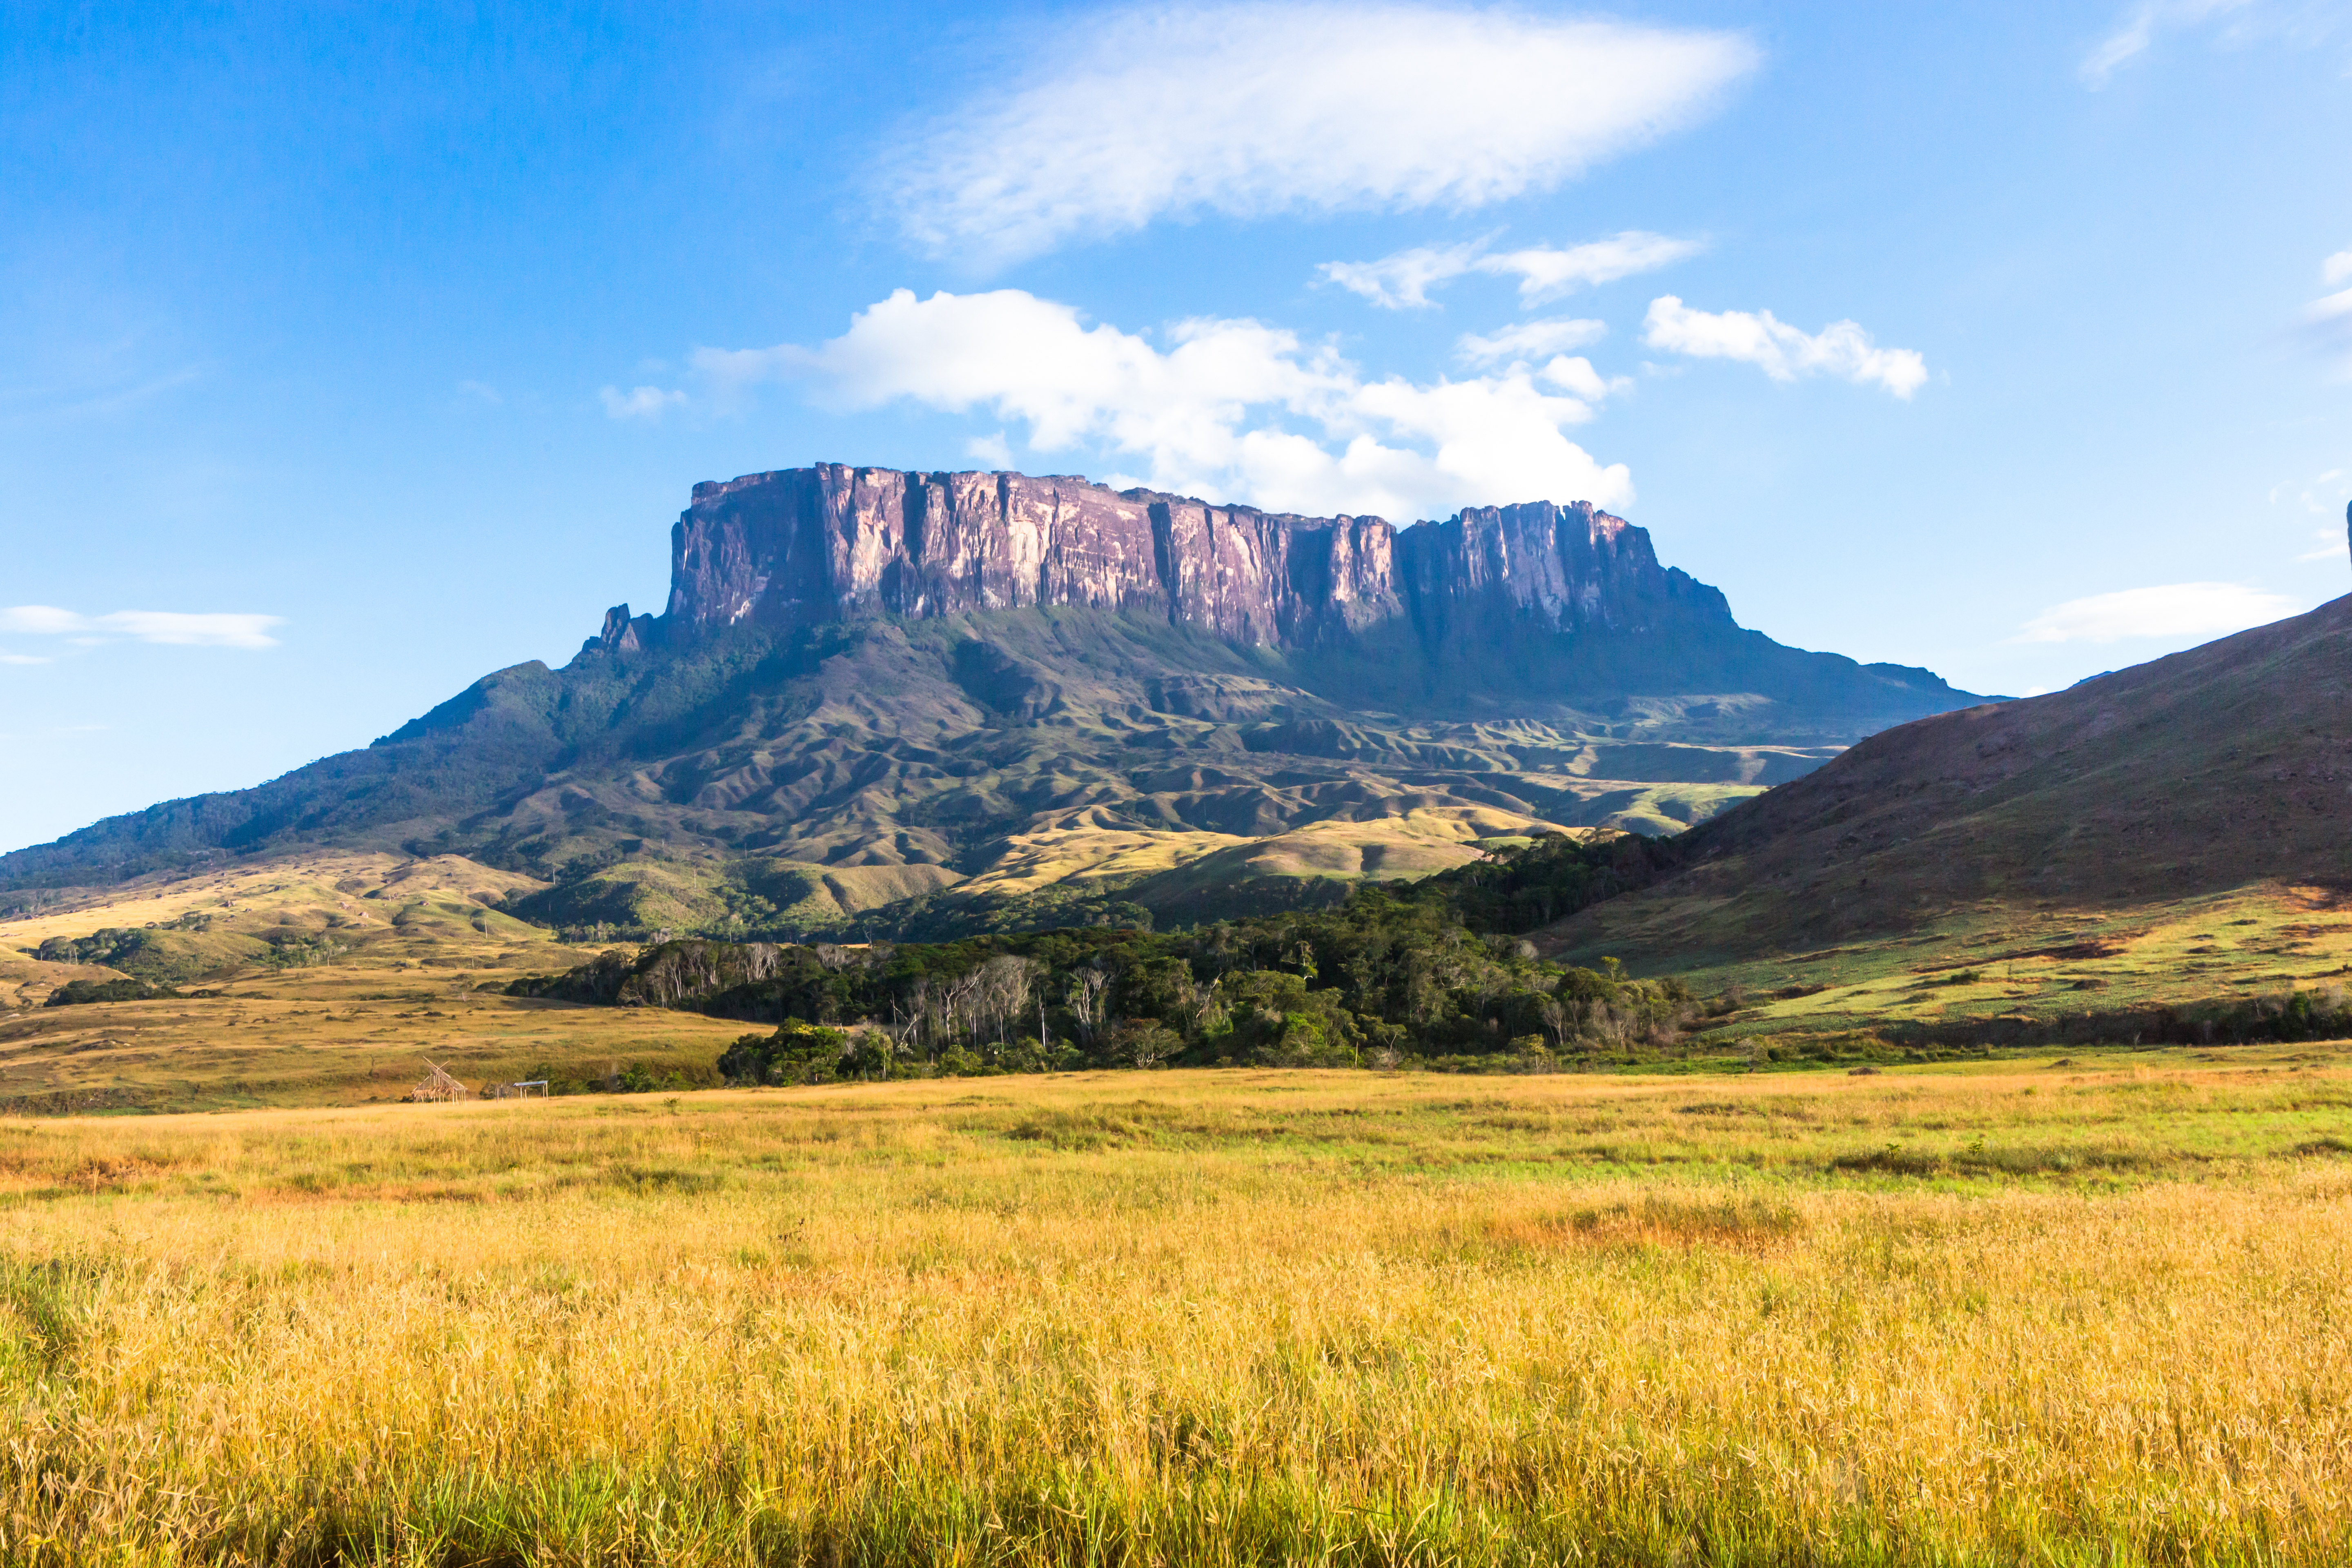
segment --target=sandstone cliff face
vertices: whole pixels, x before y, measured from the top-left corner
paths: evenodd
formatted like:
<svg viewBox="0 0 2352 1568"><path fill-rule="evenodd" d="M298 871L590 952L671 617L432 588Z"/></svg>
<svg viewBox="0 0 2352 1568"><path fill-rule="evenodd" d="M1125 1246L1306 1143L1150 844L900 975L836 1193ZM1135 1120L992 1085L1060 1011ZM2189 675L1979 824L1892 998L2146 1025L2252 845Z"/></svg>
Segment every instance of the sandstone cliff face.
<svg viewBox="0 0 2352 1568"><path fill-rule="evenodd" d="M1460 615L1525 616L1552 629L1599 628L1620 632L1653 631L1695 620L1727 627L1735 624L1723 594L1675 569L1661 568L1645 531L1581 501L1562 507L1545 500L1500 508L1470 509L1444 522L1420 524L1397 537L1410 596L1424 631L1442 636Z"/></svg>
<svg viewBox="0 0 2352 1568"><path fill-rule="evenodd" d="M1116 492L1077 478L975 472L927 474L825 464L700 484L673 532L673 585L667 616L673 626L699 630L746 621L788 626L880 613L919 617L1046 605L1147 612L1244 646L1307 647L1408 619L1426 637L1496 616L1530 618L1549 629L1653 630L1695 619L1731 626L1722 595L1658 563L1644 531L1583 503L1480 509L1402 531L1377 518L1307 518L1134 490ZM601 640L610 647L635 635L625 610Z"/></svg>

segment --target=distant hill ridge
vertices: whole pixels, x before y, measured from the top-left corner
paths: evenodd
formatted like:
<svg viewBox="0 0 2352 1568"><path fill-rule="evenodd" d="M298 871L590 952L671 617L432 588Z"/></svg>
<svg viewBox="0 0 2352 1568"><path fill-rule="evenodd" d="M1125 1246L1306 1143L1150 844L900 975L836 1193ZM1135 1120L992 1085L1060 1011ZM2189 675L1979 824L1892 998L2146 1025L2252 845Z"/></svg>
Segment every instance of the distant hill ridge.
<svg viewBox="0 0 2352 1568"><path fill-rule="evenodd" d="M1685 868L1641 892L1582 912L1550 934L1562 951L1612 953L1651 966L1791 952L1933 930L1951 913L2151 908L2262 883L2320 889L2330 902L2352 891L2352 595L2306 613L2079 683L2062 692L1930 716L1871 737L1806 776L1716 816L1675 846Z"/></svg>
<svg viewBox="0 0 2352 1568"><path fill-rule="evenodd" d="M659 616L616 606L565 668L532 661L497 672L362 750L334 755L254 788L163 803L0 858L0 890L94 885L230 858L326 847L462 855L555 884L535 898L545 919L701 929L723 919L802 930L907 900L1139 890L1192 916L1215 908L1220 876L1304 885L1363 875L1418 874L1475 858L1475 839L1550 826L1675 830L1812 766L1874 730L1976 700L1924 670L1788 648L1736 624L1721 593L1659 563L1645 531L1584 503L1526 502L1399 529L1378 518L1307 518L1055 478L816 466L698 485L672 532L672 592Z"/></svg>

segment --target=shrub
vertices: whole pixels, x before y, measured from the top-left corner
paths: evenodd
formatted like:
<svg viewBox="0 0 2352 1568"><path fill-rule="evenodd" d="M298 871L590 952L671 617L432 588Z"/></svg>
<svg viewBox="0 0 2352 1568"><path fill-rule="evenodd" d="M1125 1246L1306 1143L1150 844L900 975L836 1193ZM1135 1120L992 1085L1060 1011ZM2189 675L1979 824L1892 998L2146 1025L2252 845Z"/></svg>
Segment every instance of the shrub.
<svg viewBox="0 0 2352 1568"><path fill-rule="evenodd" d="M1169 1028L1152 1020L1125 1020L1109 1031L1105 1039L1105 1053L1112 1062L1148 1069L1165 1063L1182 1049L1183 1041Z"/></svg>
<svg viewBox="0 0 2352 1568"><path fill-rule="evenodd" d="M168 986L155 985L134 979L126 978L108 981L79 980L68 982L51 994L44 1005L53 1007L95 1003L180 998L181 993Z"/></svg>
<svg viewBox="0 0 2352 1568"><path fill-rule="evenodd" d="M779 1026L772 1035L748 1034L741 1037L719 1058L718 1068L723 1079L730 1084L781 1084L826 1081L843 1074L844 1066L852 1054L852 1037L845 1031L791 1019Z"/></svg>

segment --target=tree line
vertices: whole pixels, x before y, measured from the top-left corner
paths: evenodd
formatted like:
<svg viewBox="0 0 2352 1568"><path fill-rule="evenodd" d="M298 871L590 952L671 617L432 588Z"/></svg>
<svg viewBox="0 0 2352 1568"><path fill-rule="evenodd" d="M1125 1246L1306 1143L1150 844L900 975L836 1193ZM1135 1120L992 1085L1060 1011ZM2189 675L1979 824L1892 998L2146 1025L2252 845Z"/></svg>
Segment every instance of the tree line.
<svg viewBox="0 0 2352 1568"><path fill-rule="evenodd" d="M983 935L932 943L784 944L671 941L630 956L614 952L563 975L516 983L514 993L619 1005L671 1005L775 1026L772 1034L744 1036L719 1063L729 1079L758 1082L1169 1064L1276 1066L1401 1065L1536 1068L1606 1056L1627 1058L1671 1045L1698 1007L1678 981L1632 979L1611 959L1596 969L1548 962L1523 932L1655 875L1664 864L1654 841L1626 836L1590 843L1550 837L1421 883L1361 886L1337 906L1210 923L1178 932L1102 926Z"/></svg>

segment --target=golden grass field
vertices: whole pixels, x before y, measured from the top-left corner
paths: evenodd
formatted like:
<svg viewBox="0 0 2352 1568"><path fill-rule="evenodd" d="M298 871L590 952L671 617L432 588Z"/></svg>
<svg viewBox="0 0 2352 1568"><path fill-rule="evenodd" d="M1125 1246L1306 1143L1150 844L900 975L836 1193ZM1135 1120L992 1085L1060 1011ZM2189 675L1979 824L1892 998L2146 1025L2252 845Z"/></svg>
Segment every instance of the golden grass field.
<svg viewBox="0 0 2352 1568"><path fill-rule="evenodd" d="M716 1084L714 1062L747 1026L681 1011L590 1007L475 994L473 977L393 976L367 968L341 967L238 984L228 997L114 1003L0 1014L0 1113L238 1109L268 1105L343 1105L399 1100L425 1075L426 1060L443 1064L471 1087L544 1073L593 1079L631 1065L683 1083ZM512 973L478 971L495 983ZM588 955L566 953L556 968Z"/></svg>
<svg viewBox="0 0 2352 1568"><path fill-rule="evenodd" d="M571 945L479 901L530 882L452 856L423 861L380 854L344 853L290 858L193 878L151 877L27 919L0 921L0 1112L204 1110L397 1100L424 1075L424 1058L446 1063L468 1084L514 1079L545 1067L584 1078L636 1064L661 1077L715 1083L711 1063L743 1027L687 1013L581 1007L504 997L490 991L524 973L559 972L593 958L602 948ZM36 962L28 952L48 938L180 921L192 913L218 915L212 931L171 937L190 947L224 946L247 932L289 931L328 938L338 949L323 962L282 969L242 963L231 952L221 972L184 984L211 995L47 1008L37 1004L69 978L112 978L113 970Z"/></svg>
<svg viewBox="0 0 2352 1568"><path fill-rule="evenodd" d="M1099 1075L487 1103L0 1121L0 1560L12 1563L1350 1563L2317 1564L2352 1561L2352 1054L2312 1047L2235 1049L2220 1064L2172 1051L1847 1074L1504 1079L1248 1072Z"/></svg>

